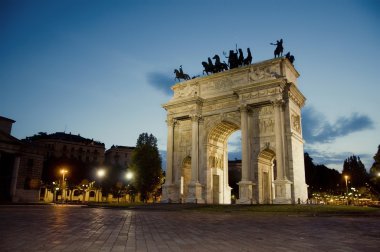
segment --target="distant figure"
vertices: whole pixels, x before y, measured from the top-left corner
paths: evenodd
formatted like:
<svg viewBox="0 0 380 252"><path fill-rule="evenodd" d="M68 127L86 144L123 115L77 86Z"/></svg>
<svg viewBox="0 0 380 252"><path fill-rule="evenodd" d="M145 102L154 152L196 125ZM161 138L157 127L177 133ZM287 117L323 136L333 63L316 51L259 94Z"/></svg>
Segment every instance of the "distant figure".
<svg viewBox="0 0 380 252"><path fill-rule="evenodd" d="M252 57L251 53L250 48L247 48L247 54L248 52L247 58L244 59L244 65L250 65L252 61Z"/></svg>
<svg viewBox="0 0 380 252"><path fill-rule="evenodd" d="M294 60L295 62L295 57L294 56L289 53L291 52L288 52L285 56L293 65Z"/></svg>
<svg viewBox="0 0 380 252"><path fill-rule="evenodd" d="M243 66L244 62L244 58L242 49L239 48L238 50L239 54L238 61L238 66Z"/></svg>
<svg viewBox="0 0 380 252"><path fill-rule="evenodd" d="M281 38L279 42L278 39L276 43L271 43L271 45L276 45L276 48L274 52L274 57L276 58L282 56L283 50L283 41Z"/></svg>

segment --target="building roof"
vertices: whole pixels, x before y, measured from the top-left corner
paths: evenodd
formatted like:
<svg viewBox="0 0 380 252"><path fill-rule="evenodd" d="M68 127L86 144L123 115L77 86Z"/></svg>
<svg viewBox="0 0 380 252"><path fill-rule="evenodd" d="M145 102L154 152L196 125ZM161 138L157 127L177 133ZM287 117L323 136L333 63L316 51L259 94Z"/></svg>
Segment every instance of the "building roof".
<svg viewBox="0 0 380 252"><path fill-rule="evenodd" d="M13 123L16 121L2 116L0 116L0 120L7 121L8 121L12 123Z"/></svg>
<svg viewBox="0 0 380 252"><path fill-rule="evenodd" d="M89 139L82 137L78 134L79 135L74 135L70 133L68 134L64 132L58 132L50 134L48 134L44 132L39 132L38 134L31 137L28 137L22 140L25 141L30 142L42 140L59 140L71 142L89 144L104 146L104 143L102 143L98 141L94 141L93 139Z"/></svg>
<svg viewBox="0 0 380 252"><path fill-rule="evenodd" d="M132 151L136 148L135 147L125 146L112 145L110 149L106 150L106 155L107 153L107 152L120 151Z"/></svg>

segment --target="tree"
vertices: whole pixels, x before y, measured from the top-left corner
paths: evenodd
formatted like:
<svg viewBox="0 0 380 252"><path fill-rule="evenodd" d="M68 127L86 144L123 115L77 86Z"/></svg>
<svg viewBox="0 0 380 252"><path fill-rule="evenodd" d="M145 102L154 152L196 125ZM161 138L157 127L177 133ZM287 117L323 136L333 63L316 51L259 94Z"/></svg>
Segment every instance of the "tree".
<svg viewBox="0 0 380 252"><path fill-rule="evenodd" d="M352 155L345 160L343 165L343 169L342 173L349 176L349 179L352 186L357 188L365 186L369 181L369 176L367 172L363 163L361 162L360 157L356 157L355 155Z"/></svg>
<svg viewBox="0 0 380 252"><path fill-rule="evenodd" d="M152 134L148 135L148 133L143 133L139 135L137 142L136 147L133 153L132 158L131 170L133 171L134 175L133 185L140 194L141 200L145 202L153 195L158 191L161 185L163 176L161 165L161 158L157 146L157 139Z"/></svg>
<svg viewBox="0 0 380 252"><path fill-rule="evenodd" d="M321 164L316 165L313 163L313 159L310 157L308 153L304 153L305 170L305 174L306 182L309 186L309 197L311 197L312 193L317 192L328 192L334 194L339 193L340 189L339 190L339 185L341 181L342 176L337 170L328 168L324 165L319 165Z"/></svg>
<svg viewBox="0 0 380 252"><path fill-rule="evenodd" d="M374 157L374 162L371 168L370 169L370 180L372 184L376 189L378 191L380 191L380 144L378 147L378 150Z"/></svg>

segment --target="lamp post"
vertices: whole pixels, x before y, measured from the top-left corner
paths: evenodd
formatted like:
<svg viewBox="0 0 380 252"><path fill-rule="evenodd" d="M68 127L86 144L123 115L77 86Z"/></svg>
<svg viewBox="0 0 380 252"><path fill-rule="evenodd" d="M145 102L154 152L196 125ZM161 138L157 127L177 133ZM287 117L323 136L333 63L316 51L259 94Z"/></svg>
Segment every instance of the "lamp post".
<svg viewBox="0 0 380 252"><path fill-rule="evenodd" d="M129 202L131 202L131 197L129 187L129 181L133 179L134 174L130 171L128 171L125 176L126 179L128 183L127 187L128 189Z"/></svg>
<svg viewBox="0 0 380 252"><path fill-rule="evenodd" d="M348 204L348 180L349 176L347 175L345 175L344 178L345 178L346 190L346 194L347 200L346 198L347 202L347 206Z"/></svg>
<svg viewBox="0 0 380 252"><path fill-rule="evenodd" d="M62 193L61 198L63 203L64 202L65 194L65 174L69 172L68 171L64 169L61 169L60 172L62 175Z"/></svg>
<svg viewBox="0 0 380 252"><path fill-rule="evenodd" d="M99 179L99 183L101 184L101 180L105 175L105 169L98 169L97 171L97 175ZM98 203L99 201L99 195L101 191L102 188L100 186L100 191L98 193L97 198Z"/></svg>

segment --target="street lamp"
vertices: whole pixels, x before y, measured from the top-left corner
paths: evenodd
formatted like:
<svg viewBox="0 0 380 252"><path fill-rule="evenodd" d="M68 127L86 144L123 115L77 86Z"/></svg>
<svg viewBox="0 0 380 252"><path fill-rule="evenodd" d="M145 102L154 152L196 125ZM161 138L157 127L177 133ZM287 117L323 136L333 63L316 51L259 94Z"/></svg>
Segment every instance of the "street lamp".
<svg viewBox="0 0 380 252"><path fill-rule="evenodd" d="M348 180L349 176L347 175L345 175L344 178L345 178L346 190L347 204L348 206Z"/></svg>
<svg viewBox="0 0 380 252"><path fill-rule="evenodd" d="M99 184L101 180L103 177L104 177L106 172L105 169L98 169L97 171L97 175L99 179ZM97 197L98 199L98 203L99 201L99 196L100 192L98 192L98 197ZM101 188L100 186L100 190L101 192Z"/></svg>
<svg viewBox="0 0 380 252"><path fill-rule="evenodd" d="M126 177L127 180L131 180L133 177L133 173L129 171L130 172L127 172L125 177Z"/></svg>
<svg viewBox="0 0 380 252"><path fill-rule="evenodd" d="M69 172L68 171L64 169L61 169L60 172L62 175L62 193L61 198L62 196L62 202L64 201L65 195L64 197L65 193L65 189L64 191L65 185L65 174Z"/></svg>
<svg viewBox="0 0 380 252"><path fill-rule="evenodd" d="M128 171L125 176L126 180L128 181L127 190L128 195L129 199L129 202L131 202L131 197L130 192L129 181L133 179L134 175L133 172L129 171Z"/></svg>

